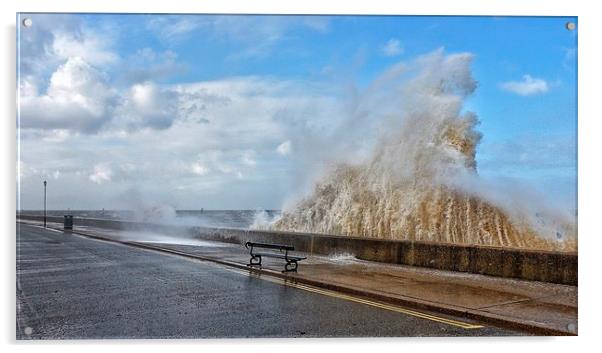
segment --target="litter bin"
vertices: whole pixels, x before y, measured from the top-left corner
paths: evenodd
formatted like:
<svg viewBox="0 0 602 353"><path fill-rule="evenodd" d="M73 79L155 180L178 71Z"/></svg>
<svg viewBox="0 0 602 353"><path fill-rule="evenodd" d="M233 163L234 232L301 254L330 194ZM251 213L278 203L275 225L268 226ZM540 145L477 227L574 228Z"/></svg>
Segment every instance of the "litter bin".
<svg viewBox="0 0 602 353"><path fill-rule="evenodd" d="M67 230L72 230L73 228L73 216L71 215L64 215L64 229Z"/></svg>

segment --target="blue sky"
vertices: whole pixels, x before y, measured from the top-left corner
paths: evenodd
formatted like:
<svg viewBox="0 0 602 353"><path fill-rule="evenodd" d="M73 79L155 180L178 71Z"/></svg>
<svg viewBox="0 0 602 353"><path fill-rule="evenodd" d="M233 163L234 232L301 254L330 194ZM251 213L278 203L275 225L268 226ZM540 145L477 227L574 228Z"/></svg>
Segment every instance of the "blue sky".
<svg viewBox="0 0 602 353"><path fill-rule="evenodd" d="M124 208L143 194L154 202L168 203L177 208L280 208L297 181L299 160L287 134L299 125L318 127L336 120L350 91L361 92L390 67L442 48L448 54L467 52L473 54L472 74L479 87L465 103L465 109L477 113L483 138L477 150L478 173L488 179L504 178L534 186L553 201L575 206L576 176L576 65L577 31L568 31L564 24L577 18L543 17L456 17L344 16L86 15L20 14L33 20L32 28L19 27L19 90L21 119L20 198L22 209L38 208L41 180L48 179L54 193L52 208ZM299 124L306 115L312 118Z"/></svg>

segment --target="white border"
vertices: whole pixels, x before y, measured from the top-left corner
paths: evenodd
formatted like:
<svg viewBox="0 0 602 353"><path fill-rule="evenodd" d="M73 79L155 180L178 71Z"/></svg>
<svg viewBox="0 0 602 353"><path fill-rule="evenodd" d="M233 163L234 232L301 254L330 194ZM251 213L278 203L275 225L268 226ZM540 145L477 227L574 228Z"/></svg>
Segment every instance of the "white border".
<svg viewBox="0 0 602 353"><path fill-rule="evenodd" d="M2 294L2 335L5 348L16 351L79 352L83 348L95 352L110 350L128 351L142 343L145 351L166 353L167 349L193 352L206 351L256 351L269 352L290 349L300 352L322 348L346 352L361 352L379 349L393 352L401 350L415 351L434 350L441 352L538 350L547 352L589 351L588 346L599 346L596 341L600 300L600 265L595 262L602 247L600 229L598 223L601 197L599 184L602 180L599 164L601 151L600 122L602 118L600 107L600 47L602 13L595 6L596 1L566 0L529 1L523 0L440 0L398 1L388 0L350 1L318 1L300 0L278 1L224 0L209 2L193 2L189 0L148 1L98 0L77 1L69 0L6 0L2 2L2 78L1 93L3 112L3 134L2 163L5 168L2 174L2 235L4 252L2 278L5 285ZM99 341L24 343L14 341L15 325L15 243L14 239L15 179L16 146L15 139L15 15L17 11L26 12L121 12L144 13L271 13L340 14L511 15L579 16L579 281L579 338L534 338L434 339L412 338L387 339L259 340L164 341Z"/></svg>

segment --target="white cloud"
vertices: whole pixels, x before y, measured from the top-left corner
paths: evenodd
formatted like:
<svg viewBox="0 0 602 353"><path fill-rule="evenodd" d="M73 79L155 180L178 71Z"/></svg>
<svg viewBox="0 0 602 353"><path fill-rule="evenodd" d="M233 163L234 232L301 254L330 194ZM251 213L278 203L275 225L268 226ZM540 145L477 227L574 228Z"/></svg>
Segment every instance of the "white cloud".
<svg viewBox="0 0 602 353"><path fill-rule="evenodd" d="M107 27L94 29L86 25L80 16L72 15L48 14L33 14L28 16L33 19L34 25L20 32L19 44L20 70L21 77L29 77L38 86L43 85L44 77L56 69L56 67L72 57L80 57L85 61L93 65L114 65L120 62L120 57L112 48L116 35L114 30Z"/></svg>
<svg viewBox="0 0 602 353"><path fill-rule="evenodd" d="M44 131L42 138L45 142L60 143L65 141L69 138L70 134L69 130L65 129L51 129L53 130L48 130Z"/></svg>
<svg viewBox="0 0 602 353"><path fill-rule="evenodd" d="M79 16L33 14L32 18L35 25L20 32L20 72L19 81L20 115L20 128L46 131L40 136L48 141L62 142L75 133L95 134L107 130L164 129L170 127L178 115L177 95L148 81L149 78L160 79L182 70L183 66L176 62L177 56L173 51L156 52L149 48L140 49L123 63L113 47L118 35L118 26L107 22L90 25ZM131 87L117 88L114 82L139 83Z"/></svg>
<svg viewBox="0 0 602 353"><path fill-rule="evenodd" d="M548 91L549 87L548 83L544 80L539 78L535 78L527 74L523 76L522 81L510 81L502 83L500 86L502 89L519 95L526 96L534 95L544 93Z"/></svg>
<svg viewBox="0 0 602 353"><path fill-rule="evenodd" d="M164 129L169 128L177 117L178 109L178 95L174 92L170 90L162 88L151 82L146 82L133 85L126 94L123 104L118 108L117 113L119 120L115 123L121 126L125 125L125 128L129 130L137 130L141 128L148 127L155 129Z"/></svg>
<svg viewBox="0 0 602 353"><path fill-rule="evenodd" d="M382 51L384 55L389 56L396 56L402 54L404 50L402 45L400 41L396 39L391 39L382 47Z"/></svg>
<svg viewBox="0 0 602 353"><path fill-rule="evenodd" d="M69 59L51 75L49 87L43 95L37 95L37 89L29 89L21 92L20 103L21 128L33 128L63 130L76 130L88 132L93 132L98 130L111 119L116 102L116 93L109 85L107 76L92 66L80 57L74 57ZM26 81L24 85L34 85Z"/></svg>
<svg viewBox="0 0 602 353"><path fill-rule="evenodd" d="M178 92L172 87L158 85L149 81L135 84L121 92L111 87L108 75L100 71L80 57L74 57L69 59L52 74L47 90L40 94L34 83L25 78L21 80L20 101L20 127L24 129L36 129L45 132L43 138L48 141L62 142L74 133L96 134L102 130L117 131L134 131L147 128L159 130L169 128L178 119L189 120L198 123L209 122L202 114L212 104L227 104L227 99L203 92Z"/></svg>
<svg viewBox="0 0 602 353"><path fill-rule="evenodd" d="M209 171L209 170L206 166L199 162L195 162L191 165L191 169L192 173L201 176L206 175Z"/></svg>
<svg viewBox="0 0 602 353"><path fill-rule="evenodd" d="M97 133L101 130L122 130L133 131L145 128L158 129L165 129L170 127L178 117L184 118L199 113L188 107L188 111L180 112L180 96L172 90L161 87L151 82L136 84L127 89L125 93L120 93L109 86L107 76L90 65L81 58L75 57L70 59L51 76L50 84L46 92L40 95L30 95L36 90L21 91L20 104L20 127L26 129L38 129L45 132L44 139L50 142L63 142L74 132L81 132L89 134Z"/></svg>
<svg viewBox="0 0 602 353"><path fill-rule="evenodd" d="M247 151L246 150L243 154L242 159L243 164L247 166L252 167L256 166L257 163L255 157L255 151L251 150Z"/></svg>
<svg viewBox="0 0 602 353"><path fill-rule="evenodd" d="M34 175L38 173L37 169L33 167L21 160L22 161L17 161L17 175L18 179L20 179L27 178Z"/></svg>
<svg viewBox="0 0 602 353"><path fill-rule="evenodd" d="M63 144L40 138L51 132L61 138L60 129L27 129L22 132L22 159L42 171L61 171L60 178L52 185L57 194L65 195L64 207L117 207L123 198L122 191L134 186L152 197L168 199L180 190L187 191L177 195L178 207L232 207L232 200L239 200L238 207L277 206L282 196L284 185L274 183L288 172L289 160L269 161L259 169L260 156L273 156L276 146L297 136L304 138L303 133L337 121L341 111L329 89L302 81L290 81L259 77L239 77L221 80L173 85L163 85L147 82L125 88L118 102L115 117L94 134L84 134L71 130ZM175 106L168 109L176 117L168 129L146 129L143 112L154 113L165 90L172 98ZM34 178L27 178L24 185L23 207L36 204ZM239 196L243 189L235 189L243 179L257 195L241 201ZM109 190L87 187L90 183L105 184L115 185ZM76 199L73 190L78 190Z"/></svg>
<svg viewBox="0 0 602 353"><path fill-rule="evenodd" d="M291 151L291 141L288 140L284 142L277 146L277 150L276 148L277 153L283 156L289 155Z"/></svg>
<svg viewBox="0 0 602 353"><path fill-rule="evenodd" d="M54 40L52 44L53 53L59 58L64 59L75 57L81 57L91 64L97 66L114 64L119 61L118 55L114 52L108 49L110 46L110 39L103 36L95 32L87 30L80 35L72 32L59 32L54 34Z"/></svg>
<svg viewBox="0 0 602 353"><path fill-rule="evenodd" d="M109 166L105 164L98 164L94 166L94 168L93 173L89 175L89 179L93 182L100 185L111 181L113 174L113 172Z"/></svg>

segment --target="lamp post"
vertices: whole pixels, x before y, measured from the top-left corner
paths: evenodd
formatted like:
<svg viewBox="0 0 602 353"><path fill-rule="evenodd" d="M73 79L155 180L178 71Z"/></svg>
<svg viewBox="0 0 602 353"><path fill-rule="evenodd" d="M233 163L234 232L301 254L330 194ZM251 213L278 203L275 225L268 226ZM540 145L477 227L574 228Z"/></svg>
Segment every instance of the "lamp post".
<svg viewBox="0 0 602 353"><path fill-rule="evenodd" d="M44 189L44 226L46 229L46 224L47 220L46 215L46 191L47 181L45 180L43 181Z"/></svg>

